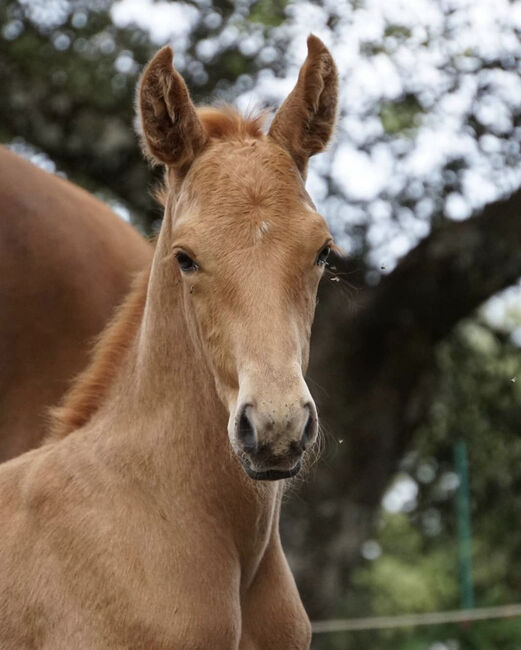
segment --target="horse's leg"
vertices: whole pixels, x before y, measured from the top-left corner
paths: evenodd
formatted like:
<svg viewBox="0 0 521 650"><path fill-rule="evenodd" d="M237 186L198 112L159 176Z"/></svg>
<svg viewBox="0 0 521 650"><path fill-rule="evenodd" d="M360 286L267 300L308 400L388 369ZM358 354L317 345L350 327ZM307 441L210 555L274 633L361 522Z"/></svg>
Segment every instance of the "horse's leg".
<svg viewBox="0 0 521 650"><path fill-rule="evenodd" d="M292 575L278 540L270 543L253 582L244 596L242 604L242 632L240 650L309 650L311 639L311 626L303 606Z"/></svg>

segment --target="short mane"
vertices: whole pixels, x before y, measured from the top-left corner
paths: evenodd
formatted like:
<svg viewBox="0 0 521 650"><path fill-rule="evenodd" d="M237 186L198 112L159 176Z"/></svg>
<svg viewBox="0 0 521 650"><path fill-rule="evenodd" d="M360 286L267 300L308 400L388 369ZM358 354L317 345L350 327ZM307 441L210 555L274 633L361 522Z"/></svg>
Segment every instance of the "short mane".
<svg viewBox="0 0 521 650"><path fill-rule="evenodd" d="M92 351L90 362L86 369L79 374L64 397L61 404L50 411L50 429L47 441L63 438L89 421L99 408L104 399L120 365L140 325L145 304L150 267L136 275L129 294L117 309L113 317L98 339Z"/></svg>
<svg viewBox="0 0 521 650"><path fill-rule="evenodd" d="M264 133L264 126L267 116L267 112L265 111L243 115L239 110L232 106L226 104L218 108L206 106L197 108L197 114L203 125L209 137L215 139L234 139L261 138Z"/></svg>
<svg viewBox="0 0 521 650"><path fill-rule="evenodd" d="M264 127L269 111L262 111L254 112L244 115L236 108L227 104L217 107L205 106L197 108L197 114L209 138L215 140L244 140L249 138L260 139L264 134ZM154 198L165 208L169 189L166 182L161 181L153 190Z"/></svg>

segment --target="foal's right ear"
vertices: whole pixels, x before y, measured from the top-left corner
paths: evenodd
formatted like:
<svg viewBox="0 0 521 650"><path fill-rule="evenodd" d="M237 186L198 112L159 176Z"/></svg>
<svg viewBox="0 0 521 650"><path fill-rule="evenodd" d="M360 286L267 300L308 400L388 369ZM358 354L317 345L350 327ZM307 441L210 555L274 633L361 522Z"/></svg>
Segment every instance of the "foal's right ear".
<svg viewBox="0 0 521 650"><path fill-rule="evenodd" d="M177 175L183 176L197 155L206 144L207 135L192 102L185 82L172 65L174 51L168 46L161 49L150 62L144 72L138 87L138 110L141 126L141 138L144 151L156 162L162 163L173 169Z"/></svg>
<svg viewBox="0 0 521 650"><path fill-rule="evenodd" d="M328 50L320 39L312 34L307 39L308 55L299 73L297 84L275 115L268 134L290 153L303 177L305 177L309 157L324 150L330 139L335 125L338 99L338 74L333 58Z"/></svg>

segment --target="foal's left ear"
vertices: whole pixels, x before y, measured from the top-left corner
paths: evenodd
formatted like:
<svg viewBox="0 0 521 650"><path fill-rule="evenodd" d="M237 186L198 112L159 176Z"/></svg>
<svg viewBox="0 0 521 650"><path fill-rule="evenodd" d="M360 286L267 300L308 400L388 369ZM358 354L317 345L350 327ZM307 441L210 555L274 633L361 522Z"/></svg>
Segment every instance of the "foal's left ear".
<svg viewBox="0 0 521 650"><path fill-rule="evenodd" d="M158 52L145 69L138 88L138 109L141 126L141 135L144 151L155 161L164 164L173 169L178 176L184 175L196 156L206 144L207 135L192 102L185 82L172 65L173 53L171 47L164 47Z"/></svg>
<svg viewBox="0 0 521 650"><path fill-rule="evenodd" d="M324 150L328 143L335 125L338 99L338 76L336 66L330 52L319 38L311 34L307 39L308 55L299 73L297 84L275 115L268 134L290 153L302 175L305 179L308 160L311 156Z"/></svg>

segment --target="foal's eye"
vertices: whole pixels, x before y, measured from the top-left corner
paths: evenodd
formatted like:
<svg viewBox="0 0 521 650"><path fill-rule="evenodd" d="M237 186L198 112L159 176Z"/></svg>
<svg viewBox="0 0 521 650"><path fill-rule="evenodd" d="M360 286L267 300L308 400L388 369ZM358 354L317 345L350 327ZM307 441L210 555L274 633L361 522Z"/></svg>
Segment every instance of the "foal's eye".
<svg viewBox="0 0 521 650"><path fill-rule="evenodd" d="M199 267L196 262L185 253L183 252L179 252L175 255L180 269L185 273L190 273L196 271Z"/></svg>
<svg viewBox="0 0 521 650"><path fill-rule="evenodd" d="M322 249L318 255L316 260L316 264L319 266L325 266L327 260L330 253L330 246L326 246L326 247Z"/></svg>

